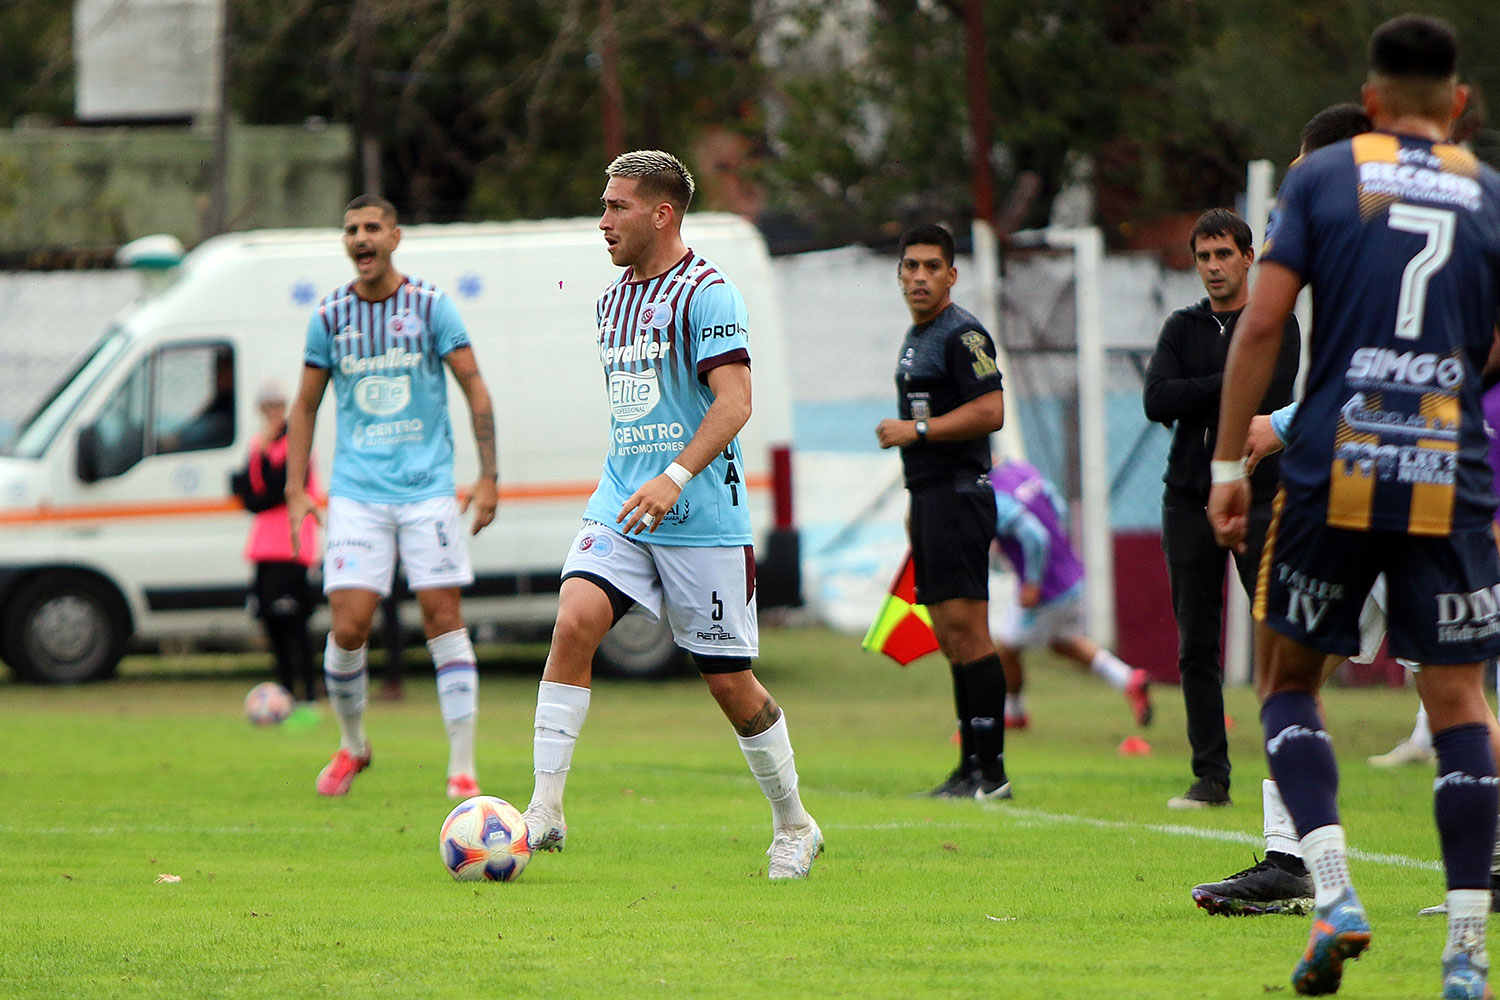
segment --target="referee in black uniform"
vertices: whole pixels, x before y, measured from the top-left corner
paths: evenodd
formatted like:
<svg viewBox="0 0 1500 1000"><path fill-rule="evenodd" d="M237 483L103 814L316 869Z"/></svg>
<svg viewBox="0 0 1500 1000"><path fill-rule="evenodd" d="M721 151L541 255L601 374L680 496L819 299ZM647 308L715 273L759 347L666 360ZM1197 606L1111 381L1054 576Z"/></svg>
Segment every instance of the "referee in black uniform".
<svg viewBox="0 0 1500 1000"><path fill-rule="evenodd" d="M952 235L941 226L927 225L908 230L901 239L898 277L912 320L900 353L896 377L900 419L883 419L875 430L881 448L900 447L910 500L909 523L917 600L928 608L941 651L950 660L961 742L960 763L932 795L983 800L1012 797L1004 766L1003 706L1006 690L1002 666L988 635L988 556L997 521L994 491L987 474L990 467L989 434L1002 426L1005 411L993 340L974 316L951 302L950 292L957 279Z"/></svg>

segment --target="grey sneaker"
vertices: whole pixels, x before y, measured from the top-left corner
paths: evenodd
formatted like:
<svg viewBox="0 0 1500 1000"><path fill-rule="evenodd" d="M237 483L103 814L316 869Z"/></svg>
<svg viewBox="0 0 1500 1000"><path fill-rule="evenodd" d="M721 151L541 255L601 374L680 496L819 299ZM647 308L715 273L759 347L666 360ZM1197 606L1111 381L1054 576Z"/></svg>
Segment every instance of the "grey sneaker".
<svg viewBox="0 0 1500 1000"><path fill-rule="evenodd" d="M1410 764L1430 764L1436 761L1435 752L1429 747L1422 747L1408 739L1403 740L1386 753L1367 757L1368 763L1374 767L1388 769Z"/></svg>
<svg viewBox="0 0 1500 1000"><path fill-rule="evenodd" d="M1169 808L1182 810L1230 806L1232 803L1226 786L1207 778L1200 778L1194 782L1184 794L1169 799L1167 804Z"/></svg>
<svg viewBox="0 0 1500 1000"><path fill-rule="evenodd" d="M560 811L554 811L533 802L522 815L527 825L527 840L531 851L549 851L562 852L568 828Z"/></svg>
<svg viewBox="0 0 1500 1000"><path fill-rule="evenodd" d="M1192 897L1196 905L1211 914L1242 916L1280 913L1298 915L1310 913L1314 909L1314 883L1301 859L1279 852L1271 852L1265 859L1218 882L1201 884L1193 888Z"/></svg>
<svg viewBox="0 0 1500 1000"><path fill-rule="evenodd" d="M809 873L814 860L824 849L824 839L815 821L799 831L789 830L779 830L775 832L772 843L766 852L768 857L767 879L792 879L805 878Z"/></svg>
<svg viewBox="0 0 1500 1000"><path fill-rule="evenodd" d="M1490 913L1500 913L1500 873L1491 871L1491 900ZM1420 909L1417 915L1424 916L1446 916L1448 912L1446 902Z"/></svg>

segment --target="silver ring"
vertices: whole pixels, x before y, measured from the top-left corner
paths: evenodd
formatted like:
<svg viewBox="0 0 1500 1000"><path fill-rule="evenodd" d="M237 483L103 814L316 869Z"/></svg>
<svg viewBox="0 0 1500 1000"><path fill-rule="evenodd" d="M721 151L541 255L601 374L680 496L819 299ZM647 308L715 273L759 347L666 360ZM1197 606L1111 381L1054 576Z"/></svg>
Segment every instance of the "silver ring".
<svg viewBox="0 0 1500 1000"><path fill-rule="evenodd" d="M642 524L646 527L649 528L653 526L655 522L654 516L648 513L643 515L641 519Z"/></svg>

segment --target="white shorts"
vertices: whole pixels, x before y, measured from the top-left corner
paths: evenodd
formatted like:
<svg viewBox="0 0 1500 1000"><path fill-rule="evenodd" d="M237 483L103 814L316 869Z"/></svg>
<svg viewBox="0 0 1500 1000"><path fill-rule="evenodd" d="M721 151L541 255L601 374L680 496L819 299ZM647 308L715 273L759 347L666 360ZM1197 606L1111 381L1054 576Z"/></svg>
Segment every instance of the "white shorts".
<svg viewBox="0 0 1500 1000"><path fill-rule="evenodd" d="M466 586L474 579L457 501L450 495L404 504L369 503L342 497L328 498L323 592L356 588L388 597L391 590L395 559L398 551L411 591Z"/></svg>
<svg viewBox="0 0 1500 1000"><path fill-rule="evenodd" d="M586 520L568 552L562 571L563 578L583 574L598 576L637 602L648 615L660 621L664 613L678 646L691 652L719 656L752 657L758 653L758 628L754 586L754 562L752 546L705 547L657 545L627 537L612 527Z"/></svg>
<svg viewBox="0 0 1500 1000"><path fill-rule="evenodd" d="M1003 604L993 628L995 641L1013 649L1024 649L1047 645L1059 639L1083 634L1083 622L1081 596L1075 594L1031 608L1023 608L1013 601Z"/></svg>

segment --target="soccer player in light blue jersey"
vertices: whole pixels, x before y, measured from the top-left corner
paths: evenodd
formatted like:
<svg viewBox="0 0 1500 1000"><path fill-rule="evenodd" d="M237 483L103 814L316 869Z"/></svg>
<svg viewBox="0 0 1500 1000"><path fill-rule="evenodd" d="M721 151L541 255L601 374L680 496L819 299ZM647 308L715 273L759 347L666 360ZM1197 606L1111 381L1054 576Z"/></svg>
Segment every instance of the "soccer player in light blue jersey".
<svg viewBox="0 0 1500 1000"><path fill-rule="evenodd" d="M583 525L564 563L559 612L538 696L534 733L535 790L525 814L533 850L562 850L566 833L562 799L573 750L589 706L593 654L606 633L634 605L669 623L679 646L691 652L712 695L736 731L743 754L772 807L773 832L766 875L773 878L804 878L824 844L820 829L802 805L784 713L750 669L758 649L753 550L738 433L751 414L749 319L739 291L713 263L685 246L680 226L694 189L692 176L676 157L660 151L636 151L618 156L608 167L600 227L612 261L626 270L599 296L596 340L611 406L610 442L598 487L587 504Z"/></svg>
<svg viewBox="0 0 1500 1000"><path fill-rule="evenodd" d="M1457 83L1457 39L1450 25L1433 18L1407 14L1381 25L1371 37L1371 72L1361 94L1376 130L1318 150L1287 176L1276 226L1252 298L1229 349L1207 515L1220 544L1237 547L1243 541L1249 495L1243 465L1247 428L1270 373L1274 335L1305 283L1314 289L1314 330L1306 394L1289 432L1275 516L1261 563L1254 610L1259 626L1256 656L1268 765L1294 823L1315 890L1315 915L1309 944L1291 979L1299 994L1325 994L1338 989L1344 962L1369 946L1370 926L1351 879L1337 802L1338 766L1317 707L1325 653L1351 653L1358 648L1358 612L1377 574L1386 571L1388 636L1392 654L1423 664L1416 686L1430 716L1437 762L1434 805L1447 882L1448 938L1442 953L1443 997L1484 997L1489 964L1485 946L1497 804L1496 762L1490 744L1481 662L1500 651L1500 565L1492 532L1496 506L1480 397L1480 373L1493 346L1500 312L1500 176L1447 139L1450 124L1464 108L1468 91Z"/></svg>
<svg viewBox="0 0 1500 1000"><path fill-rule="evenodd" d="M337 430L328 502L324 584L333 618L323 661L329 696L341 727L340 747L315 783L319 795L344 795L372 757L363 722L367 688L367 645L375 608L391 589L397 554L418 600L450 746L446 791L451 799L479 794L473 754L478 682L476 659L460 611L460 587L474 581L459 515L473 505L473 533L492 522L497 502L497 469L493 409L466 330L450 298L429 283L397 272L391 260L401 235L393 205L368 194L352 200L344 214L343 245L356 270L356 278L325 296L309 320L301 386L288 418L287 499L294 541L305 516L319 516L303 484L318 408L330 383L335 393ZM445 365L454 375L469 405L481 468L461 507L455 491L452 430L448 415Z"/></svg>

